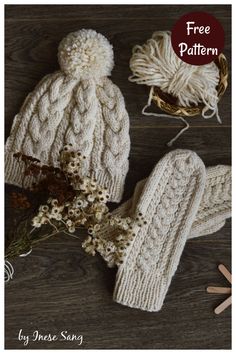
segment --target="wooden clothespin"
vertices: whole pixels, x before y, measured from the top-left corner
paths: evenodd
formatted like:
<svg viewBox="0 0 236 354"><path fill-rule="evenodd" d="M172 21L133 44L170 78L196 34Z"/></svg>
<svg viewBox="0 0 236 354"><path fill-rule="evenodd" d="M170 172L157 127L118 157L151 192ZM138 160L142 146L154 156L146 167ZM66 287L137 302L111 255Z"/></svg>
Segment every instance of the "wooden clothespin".
<svg viewBox="0 0 236 354"><path fill-rule="evenodd" d="M207 292L213 294L230 294L230 296L224 301L214 309L215 314L219 314L232 304L231 287L216 287L210 286L208 287L207 288ZM232 278L231 274L223 264L220 264L218 267L219 270L224 276L228 281L231 285L232 283Z"/></svg>

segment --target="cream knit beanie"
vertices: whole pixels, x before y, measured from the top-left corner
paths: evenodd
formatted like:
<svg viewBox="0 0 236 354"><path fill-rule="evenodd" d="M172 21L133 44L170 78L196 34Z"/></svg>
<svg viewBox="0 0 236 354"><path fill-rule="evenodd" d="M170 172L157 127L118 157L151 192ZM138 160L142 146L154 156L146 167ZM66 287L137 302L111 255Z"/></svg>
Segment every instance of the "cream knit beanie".
<svg viewBox="0 0 236 354"><path fill-rule="evenodd" d="M133 231L137 234L127 248L124 255L123 262L118 269L113 297L115 301L124 305L150 311L157 311L161 309L164 299L169 287L172 278L177 268L184 247L192 225L196 217L204 191L206 182L206 172L205 167L202 161L195 153L188 150L176 150L171 152L158 162L145 185L136 206L135 214L143 216L147 223Z"/></svg>
<svg viewBox="0 0 236 354"><path fill-rule="evenodd" d="M114 64L113 59L113 50L111 45L105 37L93 30L82 30L71 33L61 41L58 51L58 58L61 70L46 76L27 97L20 111L15 117L9 138L6 143L5 166L5 182L22 187L24 165L14 159L13 154L19 152L37 158L44 164L58 166L59 152L65 144L72 144L74 149L79 151L88 158L81 174L96 178L101 185L107 187L110 195L110 201L119 202L122 196L125 178L128 170L128 159L130 147L129 128L129 119L125 106L123 97L118 87L106 77L110 75ZM24 179L24 187L29 188L33 181L30 176Z"/></svg>

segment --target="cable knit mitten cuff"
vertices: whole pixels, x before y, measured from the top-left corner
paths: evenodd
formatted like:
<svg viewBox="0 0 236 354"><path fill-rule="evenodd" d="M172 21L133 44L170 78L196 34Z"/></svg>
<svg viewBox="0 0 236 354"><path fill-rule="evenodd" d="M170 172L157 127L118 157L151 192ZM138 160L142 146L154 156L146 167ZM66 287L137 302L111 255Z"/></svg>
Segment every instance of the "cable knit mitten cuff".
<svg viewBox="0 0 236 354"><path fill-rule="evenodd" d="M116 302L132 307L141 308L148 311L158 311L161 307L172 278L176 270L185 244L199 207L205 187L206 179L206 173L204 164L196 154L187 150L175 150L166 155L155 167L143 189L135 211L136 215L142 215L146 221L142 227L134 226L136 235L131 243L126 249L124 256L123 264L119 266L117 274L117 279L113 297Z"/></svg>
<svg viewBox="0 0 236 354"><path fill-rule="evenodd" d="M164 297L165 299L166 290L169 286L166 279L153 272L152 273L146 272L139 270L130 269L122 267L117 274L115 288L113 294L113 299L117 302L121 304L129 307L136 308L147 311L154 312L158 311L162 308Z"/></svg>

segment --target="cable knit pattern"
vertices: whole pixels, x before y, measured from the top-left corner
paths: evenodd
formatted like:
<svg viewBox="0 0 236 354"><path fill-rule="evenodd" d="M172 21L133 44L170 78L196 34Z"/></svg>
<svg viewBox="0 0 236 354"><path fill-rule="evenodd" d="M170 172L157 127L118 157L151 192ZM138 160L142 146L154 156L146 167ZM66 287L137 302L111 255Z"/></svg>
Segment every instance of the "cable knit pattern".
<svg viewBox="0 0 236 354"><path fill-rule="evenodd" d="M128 153L130 149L130 143L128 134L129 130L129 121L127 111L125 110L124 101L123 97L118 87L112 84L112 83L108 78L104 78L102 87L98 85L97 94L101 103L102 111L104 119L105 125L105 134L104 138L106 143L104 147L103 161L105 165L112 176L115 170L118 174L121 169L126 176L128 169Z"/></svg>
<svg viewBox="0 0 236 354"><path fill-rule="evenodd" d="M113 297L115 301L128 306L138 308L149 311L158 311L162 306L164 299L172 278L176 270L186 241L195 218L201 201L205 186L206 180L206 174L204 165L200 158L193 152L186 150L175 150L168 154L157 164L145 185L136 208L136 214L142 213L147 223L139 229L133 241L126 249L124 262L118 269Z"/></svg>
<svg viewBox="0 0 236 354"><path fill-rule="evenodd" d="M12 127L10 136L7 141L6 148L6 152L15 151L19 151L24 143L25 136L28 131L30 123L35 111L37 112L37 106L40 99L45 95L47 95L47 90L48 92L50 86L54 80L56 81L60 75L60 73L54 73L56 74L48 75L42 79L39 84L35 87L34 91L28 95L21 108L20 112L15 117Z"/></svg>
<svg viewBox="0 0 236 354"><path fill-rule="evenodd" d="M187 238L199 237L219 230L225 223L226 218L231 217L231 167L222 165L206 168L206 181L204 175L204 169L195 154L191 153L194 162L190 168L185 166L185 160L174 164L175 157L189 152L178 150L165 156L157 165L149 178L137 183L133 197L113 211L113 215L124 217L133 216L141 211L148 223L138 230L133 243L124 249L124 262L118 269L114 294L114 300L125 305L149 311L156 311L160 310L173 275L178 265L179 258ZM120 234L120 230L110 226L105 226L100 233L100 237L104 239L111 248L112 242ZM102 252L101 255L112 265L112 255L108 252L107 254ZM173 156L170 167L166 162L166 169L164 161Z"/></svg>
<svg viewBox="0 0 236 354"><path fill-rule="evenodd" d="M136 207L136 214L142 213L147 223L139 229L131 245L127 247L124 262L118 269L113 297L115 301L127 306L139 308L148 311L157 311L161 309L164 299L172 278L177 268L184 246L197 213L205 187L206 179L205 166L199 157L193 152L186 150L175 150L166 155L156 166L144 187L138 203Z"/></svg>
<svg viewBox="0 0 236 354"><path fill-rule="evenodd" d="M223 227L227 218L231 217L231 166L222 165L218 165L213 167L209 167L206 169L207 177L206 185L200 205L195 219L187 239L207 235L217 231ZM112 212L112 214L122 217L126 217L134 215L139 198L148 179L144 179L137 183L133 196L133 197L124 203ZM100 231L100 238L106 241L106 243L114 242L120 231L114 227L106 224ZM112 261L111 254L106 254L106 252L102 252L101 254L105 261L109 258L109 264L115 266L115 260Z"/></svg>
<svg viewBox="0 0 236 354"><path fill-rule="evenodd" d="M51 156L51 148L54 142L57 129L64 115L64 112L71 99L73 90L76 84L75 80L71 81L62 74L57 76L56 80L51 83L46 92L42 95L34 108L33 112L28 124L27 130L24 137L20 151L24 154L32 156L37 156L42 162L51 161L57 157L55 156ZM21 135L19 130L16 136Z"/></svg>
<svg viewBox="0 0 236 354"><path fill-rule="evenodd" d="M90 162L89 157L91 157L93 146L93 136L96 135L95 129L96 119L95 119L98 109L98 102L96 98L96 85L94 81L90 80L83 80L76 88L74 95L74 99L75 103L71 111L70 116L70 121L66 133L65 140L66 144L71 143L75 149L80 151L84 155L87 157L86 161L87 165L84 165L84 170L83 172L86 176L89 172L89 166Z"/></svg>
<svg viewBox="0 0 236 354"><path fill-rule="evenodd" d="M217 165L219 166L209 167L207 170L207 180L205 189L201 203L198 211L197 216L193 224L191 229L190 238L201 236L212 233L217 231L224 225L227 218L231 217L231 166Z"/></svg>
<svg viewBox="0 0 236 354"><path fill-rule="evenodd" d="M21 187L30 188L34 179L30 177L23 178L24 164L17 161L13 158L13 154L18 152L38 158L42 163L57 166L60 151L65 144L72 144L74 149L78 150L87 157L81 174L95 177L102 186L106 186L110 195L110 201L118 202L122 197L125 179L128 169L128 159L130 147L129 128L129 119L122 94L116 85L103 75L109 74L113 66L113 49L106 38L92 30L81 30L70 34L62 41L59 47L59 58L62 70L45 77L28 96L21 109L14 120L10 136L7 140L5 159L5 181Z"/></svg>

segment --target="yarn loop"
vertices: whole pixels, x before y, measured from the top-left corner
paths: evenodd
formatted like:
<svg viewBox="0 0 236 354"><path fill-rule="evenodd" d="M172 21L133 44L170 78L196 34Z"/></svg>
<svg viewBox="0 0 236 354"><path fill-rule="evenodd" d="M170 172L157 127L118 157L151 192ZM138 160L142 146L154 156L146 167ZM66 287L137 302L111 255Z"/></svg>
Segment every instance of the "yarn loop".
<svg viewBox="0 0 236 354"><path fill-rule="evenodd" d="M213 117L215 114L219 123L222 123L218 113L218 97L217 86L219 82L219 70L217 66L214 62L204 65L191 65L182 61L175 53L172 47L171 40L171 33L168 31L159 31L153 33L152 38L142 45L136 45L133 49L130 61L130 68L133 74L129 77L129 81L139 84L143 84L151 87L148 102L142 112L145 115L153 115L163 117L168 117L182 120L186 125L168 145L171 145L184 131L188 129L188 124L183 117L178 117L165 114L150 113L146 112L146 108L150 106L153 97L154 87L158 87L163 92L171 95L176 98L178 105L184 107L192 107L202 105L202 117L206 119Z"/></svg>
<svg viewBox="0 0 236 354"><path fill-rule="evenodd" d="M150 40L142 46L135 46L133 50L133 54L130 61L130 67L133 73L130 81L140 84L145 84L149 86L158 86L164 92L172 95L177 98L179 105L189 107L203 103L214 109L217 105L218 97L216 88L219 81L219 70L214 62L209 64L196 66L183 62L175 53L171 44L171 36L169 31L164 32L155 32Z"/></svg>

